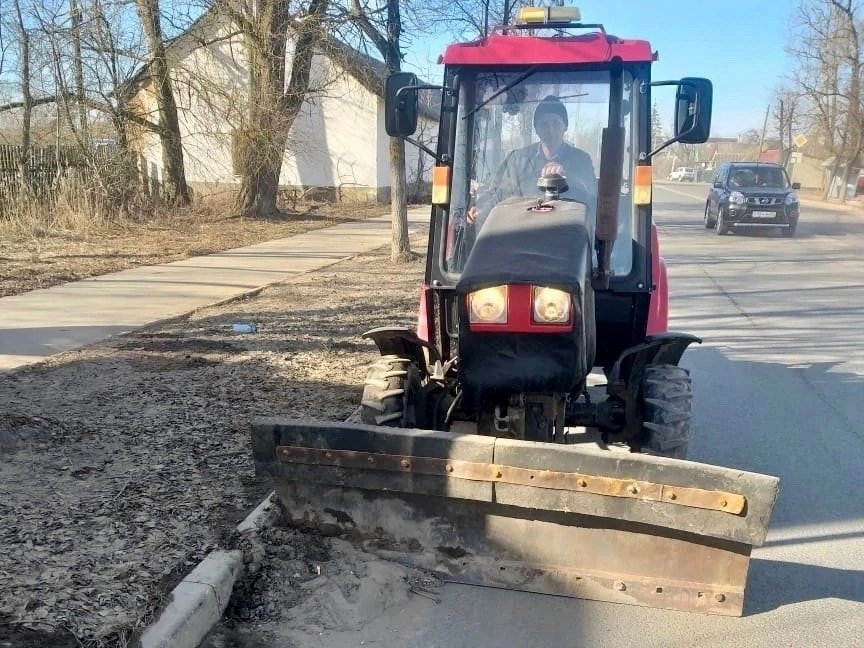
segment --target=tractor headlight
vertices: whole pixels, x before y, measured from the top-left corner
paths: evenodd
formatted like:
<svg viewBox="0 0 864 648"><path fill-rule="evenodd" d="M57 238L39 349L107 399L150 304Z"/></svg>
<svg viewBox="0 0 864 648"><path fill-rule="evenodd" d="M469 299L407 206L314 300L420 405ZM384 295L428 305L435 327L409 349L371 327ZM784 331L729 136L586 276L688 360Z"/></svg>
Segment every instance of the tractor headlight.
<svg viewBox="0 0 864 648"><path fill-rule="evenodd" d="M744 194L737 191L735 191L730 194L729 200L731 204L742 205L746 203L746 198Z"/></svg>
<svg viewBox="0 0 864 648"><path fill-rule="evenodd" d="M570 295L563 291L552 288L534 286L532 295L533 307L533 315L536 322L546 324L564 324L569 323L572 303Z"/></svg>
<svg viewBox="0 0 864 648"><path fill-rule="evenodd" d="M468 294L469 319L471 323L494 324L503 324L507 322L507 300L508 292L506 284L474 291Z"/></svg>

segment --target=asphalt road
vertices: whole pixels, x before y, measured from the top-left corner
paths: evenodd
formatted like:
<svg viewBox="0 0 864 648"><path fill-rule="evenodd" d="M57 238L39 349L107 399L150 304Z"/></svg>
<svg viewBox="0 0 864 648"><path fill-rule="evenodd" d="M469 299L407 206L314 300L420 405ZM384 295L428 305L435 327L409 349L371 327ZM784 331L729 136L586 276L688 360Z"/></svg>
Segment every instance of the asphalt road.
<svg viewBox="0 0 864 648"><path fill-rule="evenodd" d="M767 544L754 551L743 618L724 618L446 584L440 604L417 599L387 617L374 620L365 632L326 637L328 647L356 646L366 639L392 637L392 646L494 648L532 646L677 647L864 646L864 386L864 217L849 213L804 207L796 239L785 239L775 232L721 237L701 225L706 187L699 185L656 186L655 211L672 285L671 328L703 336L704 344L687 351L683 363L691 369L694 382L694 426L691 459L781 476L781 488Z"/></svg>

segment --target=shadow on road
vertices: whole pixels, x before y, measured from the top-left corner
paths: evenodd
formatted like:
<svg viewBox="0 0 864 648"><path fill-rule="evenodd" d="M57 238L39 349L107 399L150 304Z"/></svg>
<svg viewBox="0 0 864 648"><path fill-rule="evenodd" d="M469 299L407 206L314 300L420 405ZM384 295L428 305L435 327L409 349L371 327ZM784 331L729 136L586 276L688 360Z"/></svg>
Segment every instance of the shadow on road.
<svg viewBox="0 0 864 648"><path fill-rule="evenodd" d="M763 613L791 604L833 598L864 603L864 569L850 569L849 548L864 539L864 511L856 491L864 454L864 428L851 411L864 392L864 376L844 370L841 361L768 362L757 359L769 352L811 355L825 350L803 330L781 342L756 335L747 343L729 332L722 340L701 329L694 331L708 342L721 343L724 347L696 347L685 355L684 364L690 368L694 387L694 417L691 459L780 477L780 489L765 545L754 551L745 600L745 616ZM842 348L832 352L843 355Z"/></svg>
<svg viewBox="0 0 864 648"><path fill-rule="evenodd" d="M751 560L748 591L745 600L745 616L760 614L788 605L831 598L864 603L864 571L834 568L815 565L760 559ZM863 533L858 536L864 537Z"/></svg>

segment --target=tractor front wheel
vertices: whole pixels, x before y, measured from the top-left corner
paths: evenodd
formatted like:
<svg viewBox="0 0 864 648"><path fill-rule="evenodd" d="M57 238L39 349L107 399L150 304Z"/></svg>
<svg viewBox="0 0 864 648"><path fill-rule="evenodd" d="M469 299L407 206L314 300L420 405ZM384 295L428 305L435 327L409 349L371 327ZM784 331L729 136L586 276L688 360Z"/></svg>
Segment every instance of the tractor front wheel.
<svg viewBox="0 0 864 648"><path fill-rule="evenodd" d="M364 384L360 416L362 423L404 428L417 427L417 402L421 384L419 371L412 360L391 355L381 357L370 366Z"/></svg>
<svg viewBox="0 0 864 648"><path fill-rule="evenodd" d="M642 384L642 436L640 442L642 451L650 454L682 459L686 458L691 422L691 408L692 394L691 379L687 370L675 365L654 365L646 368Z"/></svg>

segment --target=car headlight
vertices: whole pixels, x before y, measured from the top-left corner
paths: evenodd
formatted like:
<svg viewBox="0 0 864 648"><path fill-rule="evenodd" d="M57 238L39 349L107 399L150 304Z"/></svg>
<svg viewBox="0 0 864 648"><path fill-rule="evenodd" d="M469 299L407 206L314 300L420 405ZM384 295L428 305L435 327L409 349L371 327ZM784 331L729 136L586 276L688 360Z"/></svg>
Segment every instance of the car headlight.
<svg viewBox="0 0 864 648"><path fill-rule="evenodd" d="M535 322L546 324L564 324L569 323L572 303L569 293L553 288L535 286L532 291L533 311Z"/></svg>
<svg viewBox="0 0 864 648"><path fill-rule="evenodd" d="M470 323L499 324L507 323L507 300L508 292L506 284L482 289L468 294L469 318Z"/></svg>
<svg viewBox="0 0 864 648"><path fill-rule="evenodd" d="M798 203L798 198L797 193L794 192L787 194L784 201L786 205L790 205Z"/></svg>
<svg viewBox="0 0 864 648"><path fill-rule="evenodd" d="M729 199L730 203L738 205L742 205L746 203L746 198L743 193L736 191L731 193Z"/></svg>

